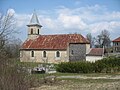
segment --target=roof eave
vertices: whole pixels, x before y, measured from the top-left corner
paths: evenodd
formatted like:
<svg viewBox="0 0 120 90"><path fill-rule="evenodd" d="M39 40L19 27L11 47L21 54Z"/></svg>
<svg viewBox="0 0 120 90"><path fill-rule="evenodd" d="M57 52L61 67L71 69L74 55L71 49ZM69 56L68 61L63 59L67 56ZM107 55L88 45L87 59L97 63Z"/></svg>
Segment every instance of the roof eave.
<svg viewBox="0 0 120 90"><path fill-rule="evenodd" d="M102 55L95 55L87 54L87 56L104 56Z"/></svg>
<svg viewBox="0 0 120 90"><path fill-rule="evenodd" d="M19 50L54 50L52 51L57 50L59 50L64 51L68 49L45 49L33 48L22 48Z"/></svg>
<svg viewBox="0 0 120 90"><path fill-rule="evenodd" d="M29 24L27 25L28 27L33 26L37 26L42 27L42 25L38 24Z"/></svg>

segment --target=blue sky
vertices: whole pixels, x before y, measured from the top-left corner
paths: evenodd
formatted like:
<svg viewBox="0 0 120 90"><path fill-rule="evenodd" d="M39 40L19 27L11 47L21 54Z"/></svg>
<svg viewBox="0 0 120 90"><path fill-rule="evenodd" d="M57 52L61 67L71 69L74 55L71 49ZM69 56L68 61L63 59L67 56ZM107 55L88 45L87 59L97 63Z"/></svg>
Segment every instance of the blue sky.
<svg viewBox="0 0 120 90"><path fill-rule="evenodd" d="M111 39L113 39L119 36L120 36L120 0L0 0L0 12L5 13L6 13L8 9L11 13L14 13L16 19L17 25L16 24L16 29L20 31L20 34L16 36L24 40L27 38L27 26L25 26L29 23L33 10L35 9L39 18L39 20L41 24L43 27L41 30L41 34L53 34L80 33L85 36L88 33L92 33L93 37L94 36L98 35L101 31L105 29L109 31L110 33Z"/></svg>

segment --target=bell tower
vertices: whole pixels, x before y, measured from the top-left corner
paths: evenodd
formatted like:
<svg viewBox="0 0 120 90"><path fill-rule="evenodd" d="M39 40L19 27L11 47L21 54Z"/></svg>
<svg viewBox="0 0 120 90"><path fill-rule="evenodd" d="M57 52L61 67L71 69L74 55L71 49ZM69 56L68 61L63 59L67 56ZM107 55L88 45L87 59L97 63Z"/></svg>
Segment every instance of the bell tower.
<svg viewBox="0 0 120 90"><path fill-rule="evenodd" d="M29 24L27 25L28 27L28 39L33 39L37 38L40 34L41 29L42 25L40 25L36 12L34 11L31 19Z"/></svg>

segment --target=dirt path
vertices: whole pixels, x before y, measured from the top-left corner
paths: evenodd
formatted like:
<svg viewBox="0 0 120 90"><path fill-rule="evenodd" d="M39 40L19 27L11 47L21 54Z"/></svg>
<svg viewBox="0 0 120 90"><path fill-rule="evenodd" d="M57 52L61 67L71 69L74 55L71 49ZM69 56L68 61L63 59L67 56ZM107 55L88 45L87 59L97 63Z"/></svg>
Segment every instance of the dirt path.
<svg viewBox="0 0 120 90"><path fill-rule="evenodd" d="M90 76L92 77L88 76L79 75L75 76L60 76L56 78L69 78L82 79L120 79L120 75L113 76L111 75L98 76L94 77L96 76Z"/></svg>
<svg viewBox="0 0 120 90"><path fill-rule="evenodd" d="M34 90L120 90L120 75L116 75L112 76L114 75L108 75L96 76L92 77L94 76L76 75L78 76L59 76L56 78L62 79L64 80L62 80L58 83L51 85L43 85L40 87L33 89ZM74 79L78 80L80 81L75 81ZM74 80L69 80L69 79L73 79ZM65 80L66 79L68 80Z"/></svg>

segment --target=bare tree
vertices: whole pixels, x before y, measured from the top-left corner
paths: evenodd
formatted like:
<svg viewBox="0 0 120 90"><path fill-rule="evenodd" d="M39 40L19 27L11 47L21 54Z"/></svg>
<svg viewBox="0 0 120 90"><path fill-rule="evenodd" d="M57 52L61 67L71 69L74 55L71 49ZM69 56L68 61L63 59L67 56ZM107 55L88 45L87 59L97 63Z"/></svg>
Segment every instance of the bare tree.
<svg viewBox="0 0 120 90"><path fill-rule="evenodd" d="M13 41L6 44L8 45L5 45L5 52L9 55L7 56L11 58L15 58L19 57L19 50L21 46L22 42L19 38L15 39L17 38L11 40Z"/></svg>
<svg viewBox="0 0 120 90"><path fill-rule="evenodd" d="M99 34L96 38L96 45L94 46L98 47L102 47L100 48L106 47L104 48L109 47L110 47L111 43L110 36L110 34L107 30L103 30L100 35Z"/></svg>
<svg viewBox="0 0 120 90"><path fill-rule="evenodd" d="M0 13L0 50L3 49L3 48L7 42L14 33L16 33L15 27L15 23L14 14L8 11L6 14L7 15L2 15L4 14Z"/></svg>
<svg viewBox="0 0 120 90"><path fill-rule="evenodd" d="M9 54L16 54L20 53L18 52L19 50L20 40L13 38L15 39L10 39L15 35L13 34L17 33L15 29L15 25L14 14L10 13L12 12L7 12L6 16L5 14L4 16L1 12L0 15L0 90L29 90L29 87L30 89L32 83L30 82L32 81L28 80L29 75L26 69L23 68L23 67L16 63L17 59L11 59L9 56Z"/></svg>
<svg viewBox="0 0 120 90"><path fill-rule="evenodd" d="M103 30L101 33L101 34L103 38L103 46L106 47L110 47L111 45L110 34L107 30Z"/></svg>
<svg viewBox="0 0 120 90"><path fill-rule="evenodd" d="M103 36L99 35L95 38L95 47L98 48L102 48L103 47L102 43L103 43L102 37Z"/></svg>
<svg viewBox="0 0 120 90"><path fill-rule="evenodd" d="M94 45L94 39L91 34L92 33L88 33L86 36L90 43L90 47L93 47Z"/></svg>

